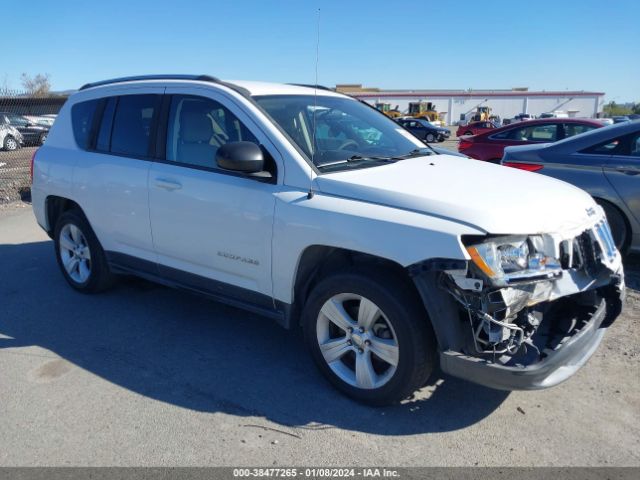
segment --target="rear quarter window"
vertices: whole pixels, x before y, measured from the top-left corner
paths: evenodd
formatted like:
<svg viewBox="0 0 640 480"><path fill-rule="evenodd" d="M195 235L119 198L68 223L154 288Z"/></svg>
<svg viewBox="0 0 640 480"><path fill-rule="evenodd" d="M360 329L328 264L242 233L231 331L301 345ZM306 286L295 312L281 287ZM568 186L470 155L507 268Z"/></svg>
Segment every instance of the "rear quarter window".
<svg viewBox="0 0 640 480"><path fill-rule="evenodd" d="M94 120L94 117L99 101L98 99L78 103L73 105L71 113L72 119L72 127L75 140L79 148L85 150L89 147L89 143L91 138L91 132Z"/></svg>

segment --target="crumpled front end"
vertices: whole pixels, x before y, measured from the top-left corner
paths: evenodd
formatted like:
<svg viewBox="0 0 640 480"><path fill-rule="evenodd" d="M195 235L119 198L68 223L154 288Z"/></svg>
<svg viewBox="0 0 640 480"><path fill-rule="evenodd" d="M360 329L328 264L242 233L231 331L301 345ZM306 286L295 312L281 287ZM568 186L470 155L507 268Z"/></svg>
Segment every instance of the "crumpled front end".
<svg viewBox="0 0 640 480"><path fill-rule="evenodd" d="M427 308L439 341L441 368L447 373L494 388L505 389L536 389L550 387L567 379L581 367L595 351L606 329L620 313L624 295L624 278L620 253L616 250L604 213L594 209L592 217L597 221L557 234L541 234L526 236L490 236L482 238L462 238L469 257L469 261L434 261L413 265L410 270Z"/></svg>

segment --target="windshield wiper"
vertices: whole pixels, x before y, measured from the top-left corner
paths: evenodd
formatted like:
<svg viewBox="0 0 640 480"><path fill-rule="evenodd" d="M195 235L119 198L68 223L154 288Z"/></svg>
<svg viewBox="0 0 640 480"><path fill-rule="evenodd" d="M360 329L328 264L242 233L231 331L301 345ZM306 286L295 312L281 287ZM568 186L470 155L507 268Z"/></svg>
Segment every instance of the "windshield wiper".
<svg viewBox="0 0 640 480"><path fill-rule="evenodd" d="M350 162L359 161L363 160L370 161L368 160L374 161L393 162L399 158L397 157L374 156L365 156L357 155L357 154L348 158L347 161Z"/></svg>
<svg viewBox="0 0 640 480"><path fill-rule="evenodd" d="M396 158L398 158L403 159L418 156L426 155L439 154L436 150L431 147L430 145L426 144L426 147L417 148L402 156ZM429 152L424 152L427 148L431 151Z"/></svg>
<svg viewBox="0 0 640 480"><path fill-rule="evenodd" d="M370 156L362 156L356 154L346 159L342 160L329 161L329 162L317 164L317 168L323 168L330 167L342 164L346 164L363 161L367 161L389 163L393 163L400 159L396 157Z"/></svg>

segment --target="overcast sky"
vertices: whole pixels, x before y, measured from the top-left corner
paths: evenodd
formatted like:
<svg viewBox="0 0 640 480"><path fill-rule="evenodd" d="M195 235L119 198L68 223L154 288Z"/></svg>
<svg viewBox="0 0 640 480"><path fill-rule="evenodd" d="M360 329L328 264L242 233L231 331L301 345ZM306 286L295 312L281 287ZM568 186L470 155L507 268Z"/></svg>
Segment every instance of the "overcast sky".
<svg viewBox="0 0 640 480"><path fill-rule="evenodd" d="M607 100L640 102L640 0L556 0L358 1L300 0L296 1L190 0L69 0L61 1L28 0L2 22L3 39L1 83L17 90L21 73L50 73L54 90L76 89L85 82L126 75L157 73L206 73L223 78L308 83L314 83L317 9L321 8L319 83L332 86L338 83L356 83L385 88L468 89L527 87L533 90L588 90L605 92Z"/></svg>

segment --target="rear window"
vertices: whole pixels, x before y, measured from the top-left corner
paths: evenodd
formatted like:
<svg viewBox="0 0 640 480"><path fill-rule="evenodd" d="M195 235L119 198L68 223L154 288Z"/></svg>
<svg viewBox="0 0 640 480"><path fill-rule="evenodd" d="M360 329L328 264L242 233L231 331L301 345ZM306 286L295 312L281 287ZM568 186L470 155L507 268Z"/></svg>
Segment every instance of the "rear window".
<svg viewBox="0 0 640 480"><path fill-rule="evenodd" d="M100 100L92 100L90 101L82 102L75 104L72 108L72 126L75 140L80 149L88 149L91 136L91 131L94 119L94 117L99 101Z"/></svg>

